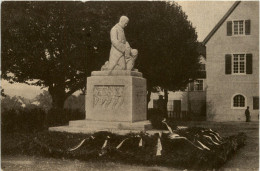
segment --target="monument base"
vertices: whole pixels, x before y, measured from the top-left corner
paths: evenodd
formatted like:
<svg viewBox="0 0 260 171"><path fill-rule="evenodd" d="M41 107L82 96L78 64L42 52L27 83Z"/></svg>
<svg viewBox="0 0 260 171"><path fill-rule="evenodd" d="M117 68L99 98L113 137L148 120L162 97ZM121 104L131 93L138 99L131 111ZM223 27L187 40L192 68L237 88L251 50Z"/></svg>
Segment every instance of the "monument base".
<svg viewBox="0 0 260 171"><path fill-rule="evenodd" d="M129 122L117 122L105 121L85 120L78 120L76 121L70 121L68 126L64 126L52 127L49 128L49 131L68 132L71 133L87 133L85 134L93 133L101 131L108 131L112 133L123 135L130 133L136 133L145 132L152 129L152 125L151 125L150 121L146 120L147 121Z"/></svg>
<svg viewBox="0 0 260 171"><path fill-rule="evenodd" d="M147 103L146 79L142 78L142 73L137 71L123 70L115 70L111 71L93 71L90 77L87 78L86 112L86 120L70 121L68 126L52 127L48 129L51 131L56 131L76 133L93 133L101 131L107 131L118 134L138 133L147 131L152 129L152 124L147 120Z"/></svg>
<svg viewBox="0 0 260 171"><path fill-rule="evenodd" d="M85 107L86 109L86 119L89 120L105 121L118 122L116 121L125 122L132 122L143 121L147 119L147 100L146 79L142 77L142 73L134 71L122 70L115 70L111 71L93 71L90 77L87 78L87 92L85 101L86 103Z"/></svg>

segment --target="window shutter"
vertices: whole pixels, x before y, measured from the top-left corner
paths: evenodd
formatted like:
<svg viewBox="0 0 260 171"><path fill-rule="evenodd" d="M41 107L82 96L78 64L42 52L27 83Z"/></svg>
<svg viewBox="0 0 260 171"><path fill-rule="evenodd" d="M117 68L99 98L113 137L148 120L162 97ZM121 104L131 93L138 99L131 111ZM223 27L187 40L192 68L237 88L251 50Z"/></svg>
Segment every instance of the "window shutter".
<svg viewBox="0 0 260 171"><path fill-rule="evenodd" d="M231 57L233 56L230 54L226 54L225 57L225 74L231 74L231 70L232 62Z"/></svg>
<svg viewBox="0 0 260 171"><path fill-rule="evenodd" d="M227 36L232 36L232 21L227 21Z"/></svg>
<svg viewBox="0 0 260 171"><path fill-rule="evenodd" d="M258 110L259 108L259 97L253 97L253 108L254 110Z"/></svg>
<svg viewBox="0 0 260 171"><path fill-rule="evenodd" d="M252 54L246 54L246 74L252 74L252 64L253 66L252 61Z"/></svg>
<svg viewBox="0 0 260 171"><path fill-rule="evenodd" d="M250 20L246 20L245 23L245 33L246 35L250 35L250 28L251 30L250 24Z"/></svg>

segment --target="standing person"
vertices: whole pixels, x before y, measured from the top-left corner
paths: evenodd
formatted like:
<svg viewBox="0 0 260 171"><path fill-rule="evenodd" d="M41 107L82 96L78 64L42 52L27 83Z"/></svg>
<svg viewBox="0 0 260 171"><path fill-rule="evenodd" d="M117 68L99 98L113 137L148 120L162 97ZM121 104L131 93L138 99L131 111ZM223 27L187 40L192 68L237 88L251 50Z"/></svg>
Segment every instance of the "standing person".
<svg viewBox="0 0 260 171"><path fill-rule="evenodd" d="M165 99L163 99L163 95L159 95L158 104L158 109L161 113L164 119L165 117L167 120L168 116L167 111L167 106L165 109Z"/></svg>
<svg viewBox="0 0 260 171"><path fill-rule="evenodd" d="M248 105L246 111L245 109L246 122L250 122L250 114L249 107Z"/></svg>

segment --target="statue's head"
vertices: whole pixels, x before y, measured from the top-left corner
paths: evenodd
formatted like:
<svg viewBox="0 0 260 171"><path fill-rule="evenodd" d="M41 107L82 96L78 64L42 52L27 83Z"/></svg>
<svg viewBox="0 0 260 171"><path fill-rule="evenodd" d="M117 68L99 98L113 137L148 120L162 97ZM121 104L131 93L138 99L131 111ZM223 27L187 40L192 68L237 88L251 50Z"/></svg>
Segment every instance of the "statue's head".
<svg viewBox="0 0 260 171"><path fill-rule="evenodd" d="M127 25L129 21L129 18L125 16L121 16L119 21L119 25L123 28L125 28Z"/></svg>

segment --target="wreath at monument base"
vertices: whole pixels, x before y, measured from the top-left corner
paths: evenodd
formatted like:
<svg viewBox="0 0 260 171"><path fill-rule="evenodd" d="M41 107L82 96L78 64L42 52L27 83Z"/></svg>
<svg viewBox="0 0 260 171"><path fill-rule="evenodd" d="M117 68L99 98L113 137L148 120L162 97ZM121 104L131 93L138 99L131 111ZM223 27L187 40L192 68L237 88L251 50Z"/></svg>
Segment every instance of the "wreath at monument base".
<svg viewBox="0 0 260 171"><path fill-rule="evenodd" d="M178 129L168 133L158 133L151 135L143 133L136 134L118 135L107 132L98 132L91 135L81 134L74 134L53 132L49 132L48 135L41 133L34 137L32 141L22 144L22 149L27 152L34 151L34 155L44 155L50 157L69 158L92 161L109 161L125 163L148 165L155 165L168 166L185 169L209 169L218 168L222 166L234 152L244 145L246 137L244 133L240 133L236 135L222 138L215 132L210 129L192 127L190 128Z"/></svg>

